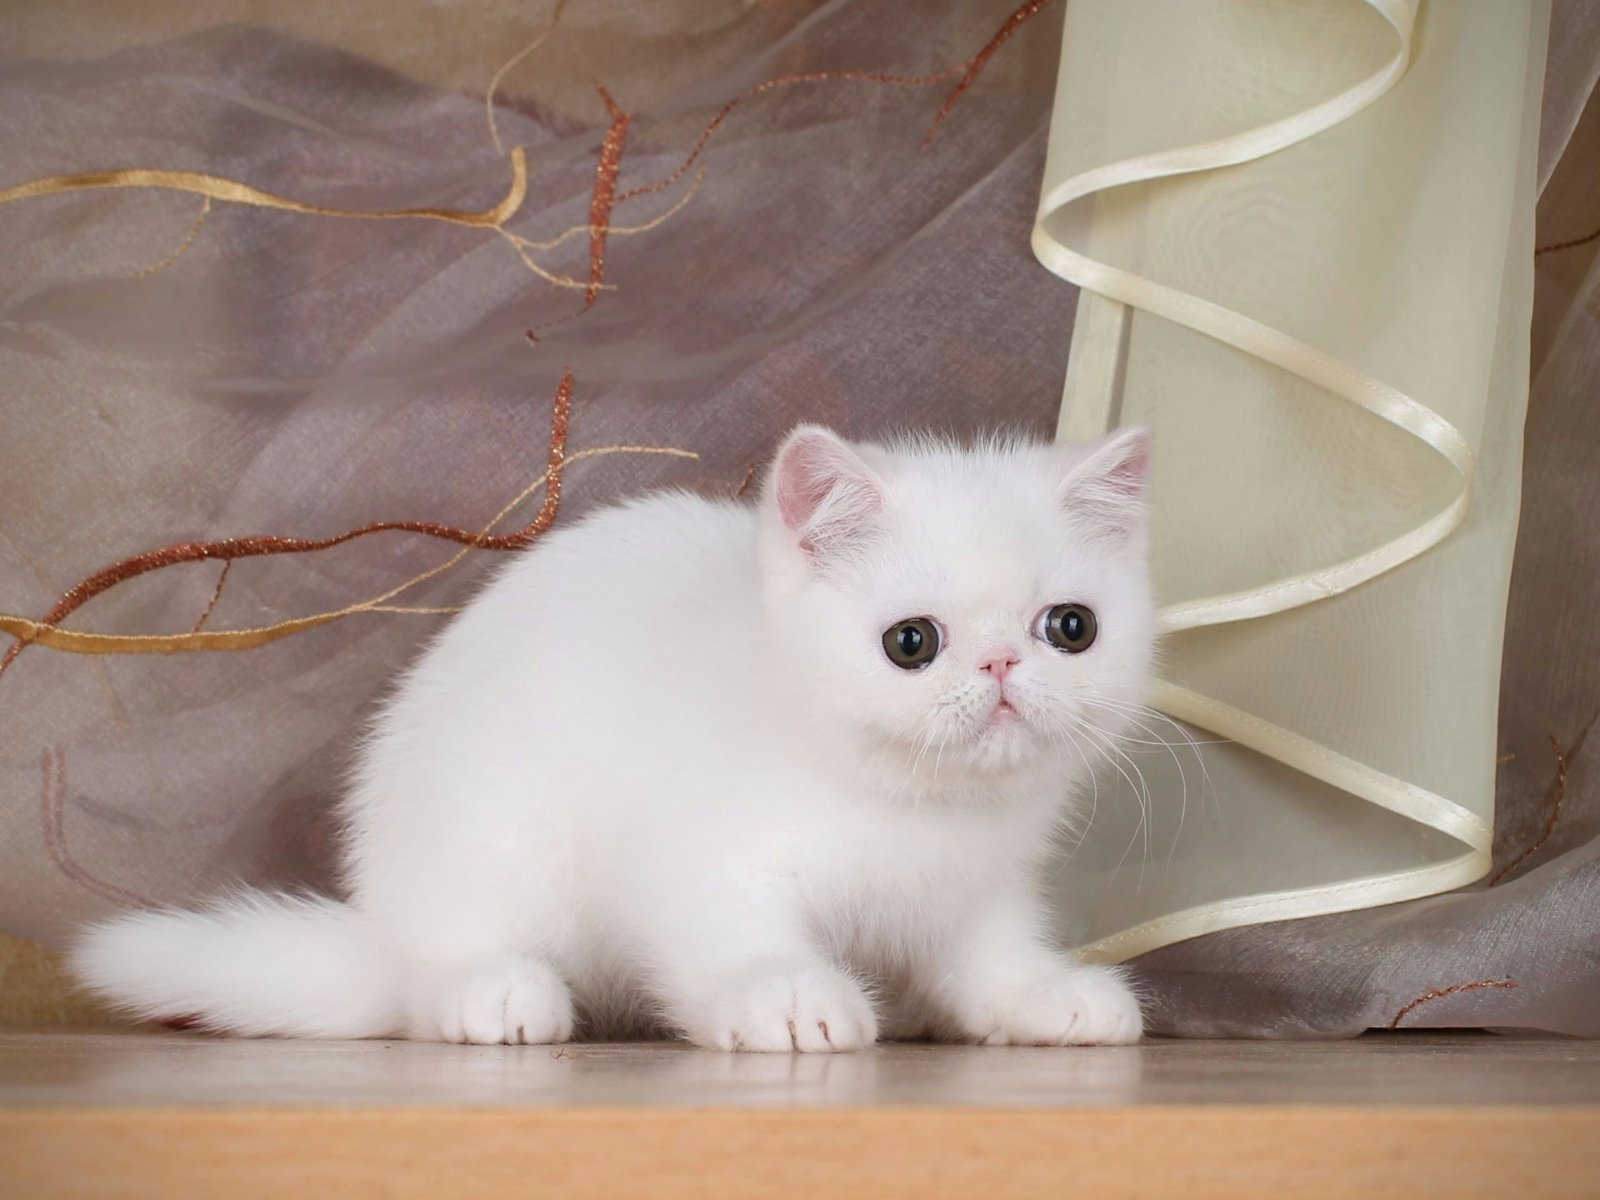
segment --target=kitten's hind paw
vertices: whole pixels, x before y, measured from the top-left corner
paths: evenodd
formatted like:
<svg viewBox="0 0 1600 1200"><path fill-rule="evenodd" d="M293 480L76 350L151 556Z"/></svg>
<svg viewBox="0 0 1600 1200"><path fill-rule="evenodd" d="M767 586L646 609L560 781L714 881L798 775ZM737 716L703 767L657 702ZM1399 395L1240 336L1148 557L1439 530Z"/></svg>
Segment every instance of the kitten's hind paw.
<svg viewBox="0 0 1600 1200"><path fill-rule="evenodd" d="M873 1045L877 1036L877 1021L872 1006L859 984L842 973L826 967L787 972L762 973L728 985L713 999L703 1020L689 1028L690 1038L703 1046L731 1051L770 1052L832 1052L854 1050Z"/></svg>
<svg viewBox="0 0 1600 1200"><path fill-rule="evenodd" d="M569 1041L573 1031L573 1006L567 985L549 965L537 960L508 955L481 962L433 987L413 1015L411 1035L415 1039L484 1044L539 1044Z"/></svg>

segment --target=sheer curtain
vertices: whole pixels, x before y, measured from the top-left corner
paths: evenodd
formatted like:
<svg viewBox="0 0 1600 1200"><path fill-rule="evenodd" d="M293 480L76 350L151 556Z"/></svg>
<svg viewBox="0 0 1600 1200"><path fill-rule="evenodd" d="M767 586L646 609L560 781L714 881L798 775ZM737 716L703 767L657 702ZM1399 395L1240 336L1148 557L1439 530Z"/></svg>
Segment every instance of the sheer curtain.
<svg viewBox="0 0 1600 1200"><path fill-rule="evenodd" d="M332 886L339 777L371 701L508 546L619 496L662 484L740 496L783 429L808 418L866 437L909 426L1052 430L1067 373L1066 432L1088 434L1124 418L1157 426L1161 581L1174 628L1159 705L1192 732L1192 747L1156 718L1124 770L1149 784L1149 820L1117 771L1100 780L1090 838L1059 875L1065 937L1139 964L1160 1030L1194 1033L1352 1033L1408 1009L1403 1024L1496 1022L1593 1032L1600 965L1600 811L1585 731L1600 698L1600 512L1594 242L1529 258L1536 188L1541 245L1580 238L1598 225L1595 7L1556 2L1537 141L1544 8L1514 0L1422 4L960 0L878 0L464 0L450 5L293 6L258 0L15 0L0 51L0 817L0 929L54 946L79 922L126 906L189 900L234 884ZM1528 472L1508 621L1503 615L1516 500L1530 286L1534 302ZM555 443L563 457L559 505L537 485ZM1086 286L1068 363L1078 289L1039 266L1028 246ZM490 548L459 552L515 498ZM1494 708L1503 619L1507 650L1498 739ZM1469 890L1342 912L1467 882Z"/></svg>
<svg viewBox="0 0 1600 1200"><path fill-rule="evenodd" d="M921 425L971 433L1006 423L1049 434L1075 294L1034 263L1028 245L1059 48L1060 10L1013 0L951 0L908 10L896 0L605 0L301 7L247 0L155 0L137 5L20 0L0 25L0 630L0 929L55 945L80 921L123 907L194 899L241 882L332 887L340 774L372 701L507 550L598 505L659 485L744 497L779 436L803 419L865 437ZM540 483L556 446L560 497ZM492 545L463 547L492 524Z"/></svg>

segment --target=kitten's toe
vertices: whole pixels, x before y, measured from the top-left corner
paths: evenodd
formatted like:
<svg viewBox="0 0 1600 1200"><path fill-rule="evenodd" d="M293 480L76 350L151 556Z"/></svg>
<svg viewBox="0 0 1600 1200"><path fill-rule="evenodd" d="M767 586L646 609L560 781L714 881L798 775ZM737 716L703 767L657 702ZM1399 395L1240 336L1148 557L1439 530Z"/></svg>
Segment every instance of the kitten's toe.
<svg viewBox="0 0 1600 1200"><path fill-rule="evenodd" d="M726 988L711 1005L705 1022L690 1030L691 1037L702 1045L730 1051L773 1052L833 1052L855 1050L874 1044L877 1034L877 1018L861 986L842 973L828 969L763 974Z"/></svg>
<svg viewBox="0 0 1600 1200"><path fill-rule="evenodd" d="M1066 968L1017 991L1000 1006L988 1029L975 1031L984 1044L1049 1046L1126 1044L1138 1041L1142 1033L1142 1017L1135 994L1118 973L1100 968Z"/></svg>
<svg viewBox="0 0 1600 1200"><path fill-rule="evenodd" d="M536 1044L562 1042L570 1039L573 1029L573 1009L569 989L549 965L533 959L508 956L484 962L462 973L435 992L435 1000L414 1024L413 1036L435 1040L481 1044Z"/></svg>

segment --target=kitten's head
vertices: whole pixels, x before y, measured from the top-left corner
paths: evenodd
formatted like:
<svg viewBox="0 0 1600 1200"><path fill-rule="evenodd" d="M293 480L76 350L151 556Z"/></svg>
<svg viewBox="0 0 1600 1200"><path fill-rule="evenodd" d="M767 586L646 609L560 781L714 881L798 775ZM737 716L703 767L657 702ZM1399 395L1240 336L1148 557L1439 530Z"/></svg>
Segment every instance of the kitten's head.
<svg viewBox="0 0 1600 1200"><path fill-rule="evenodd" d="M821 427L803 426L783 442L768 478L762 502L762 557L771 640L802 702L830 729L885 763L901 763L912 786L962 785L1047 763L1099 758L1105 741L1126 731L1132 706L1141 704L1151 666L1155 620L1147 564L1146 478L1149 435L1142 429L1123 430L1087 447L996 441L971 449L930 441L885 447L849 444Z"/></svg>

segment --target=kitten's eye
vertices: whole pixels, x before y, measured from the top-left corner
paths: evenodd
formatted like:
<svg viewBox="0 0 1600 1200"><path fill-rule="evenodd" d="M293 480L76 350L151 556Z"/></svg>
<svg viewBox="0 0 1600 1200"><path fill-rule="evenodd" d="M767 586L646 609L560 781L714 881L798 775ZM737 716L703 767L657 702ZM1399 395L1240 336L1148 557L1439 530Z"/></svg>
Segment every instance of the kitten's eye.
<svg viewBox="0 0 1600 1200"><path fill-rule="evenodd" d="M886 655L893 664L905 670L914 670L925 666L935 658L940 649L940 634L934 622L926 618L913 618L896 623L884 632L882 642Z"/></svg>
<svg viewBox="0 0 1600 1200"><path fill-rule="evenodd" d="M1041 614L1039 633L1050 644L1068 653L1081 653L1092 645L1097 635L1097 622L1092 610L1080 604L1061 604L1052 607Z"/></svg>

